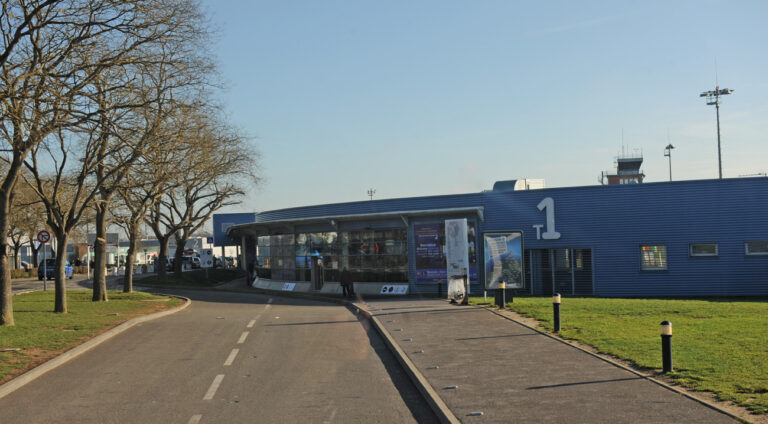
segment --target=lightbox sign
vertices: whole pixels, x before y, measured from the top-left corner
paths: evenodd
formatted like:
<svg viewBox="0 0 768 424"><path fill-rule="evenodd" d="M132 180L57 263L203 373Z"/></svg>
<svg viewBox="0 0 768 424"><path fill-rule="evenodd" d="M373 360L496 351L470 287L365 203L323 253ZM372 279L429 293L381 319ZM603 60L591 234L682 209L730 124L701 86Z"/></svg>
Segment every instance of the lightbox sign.
<svg viewBox="0 0 768 424"><path fill-rule="evenodd" d="M484 249L485 289L498 289L501 282L506 283L506 288L521 289L525 287L522 252L523 252L522 239L522 232L518 231L513 231L509 232L493 232L483 233Z"/></svg>
<svg viewBox="0 0 768 424"><path fill-rule="evenodd" d="M446 240L446 221L442 223L420 224L414 224L414 248L416 282L447 281L447 272L448 262L446 256L447 251ZM475 226L473 222L467 222L465 236L467 240L464 248L467 253L469 280L476 280L478 274L475 237Z"/></svg>

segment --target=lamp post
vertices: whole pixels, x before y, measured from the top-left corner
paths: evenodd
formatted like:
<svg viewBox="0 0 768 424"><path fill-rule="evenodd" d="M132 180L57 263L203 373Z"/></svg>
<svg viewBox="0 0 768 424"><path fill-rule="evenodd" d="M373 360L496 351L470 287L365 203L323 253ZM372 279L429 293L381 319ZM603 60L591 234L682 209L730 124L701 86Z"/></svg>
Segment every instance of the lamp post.
<svg viewBox="0 0 768 424"><path fill-rule="evenodd" d="M675 148L674 147L671 143L665 147L664 156L669 158L669 180L672 181L672 177L671 158L671 150Z"/></svg>
<svg viewBox="0 0 768 424"><path fill-rule="evenodd" d="M732 94L733 90L725 88L721 89L717 85L714 91L707 91L700 94L700 97L707 97L707 105L715 105L716 107L717 130L718 146L718 158L719 178L722 179L721 147L720 136L719 111L719 106L720 102L719 97L723 95L727 95Z"/></svg>

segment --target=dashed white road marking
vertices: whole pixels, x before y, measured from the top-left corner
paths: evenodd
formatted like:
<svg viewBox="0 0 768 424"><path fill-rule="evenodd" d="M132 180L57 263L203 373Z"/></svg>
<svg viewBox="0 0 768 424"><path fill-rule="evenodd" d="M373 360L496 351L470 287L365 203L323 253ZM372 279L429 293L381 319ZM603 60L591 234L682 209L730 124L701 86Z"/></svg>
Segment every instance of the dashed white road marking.
<svg viewBox="0 0 768 424"><path fill-rule="evenodd" d="M239 352L239 349L233 349L226 360L224 364L224 366L229 366L232 364L236 357Z"/></svg>
<svg viewBox="0 0 768 424"><path fill-rule="evenodd" d="M237 344L243 344L248 336L249 335L249 331L248 333L247 331L242 333L238 341L237 340Z"/></svg>
<svg viewBox="0 0 768 424"><path fill-rule="evenodd" d="M198 414L199 415L193 415L188 422L188 424L197 424L201 421L202 415Z"/></svg>
<svg viewBox="0 0 768 424"><path fill-rule="evenodd" d="M247 327L248 328L252 328L256 322L256 319L251 320L248 324Z"/></svg>
<svg viewBox="0 0 768 424"><path fill-rule="evenodd" d="M203 399L204 400L212 400L221 383L224 377L224 375L222 374L218 374L214 379L211 385L205 395Z"/></svg>

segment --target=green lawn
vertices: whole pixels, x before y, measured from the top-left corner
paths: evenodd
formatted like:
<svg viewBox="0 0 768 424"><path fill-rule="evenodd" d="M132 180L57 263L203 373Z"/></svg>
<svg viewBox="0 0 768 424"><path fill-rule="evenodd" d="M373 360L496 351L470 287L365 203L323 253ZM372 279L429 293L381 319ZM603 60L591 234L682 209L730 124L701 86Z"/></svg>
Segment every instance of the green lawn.
<svg viewBox="0 0 768 424"><path fill-rule="evenodd" d="M561 337L576 340L604 352L629 361L637 367L662 371L659 325L662 320L671 320L673 328L672 346L674 371L670 376L676 382L693 390L714 392L719 399L733 402L756 414L768 414L768 303L765 299L757 300L714 299L702 300L572 298L564 298L561 307ZM544 328L553 329L552 297L540 298L518 297L511 303L507 303L507 307L523 315L537 319ZM475 304L483 303L483 297L475 297L470 300Z"/></svg>
<svg viewBox="0 0 768 424"><path fill-rule="evenodd" d="M60 352L71 348L96 335L133 317L167 309L182 304L178 299L137 292L128 294L117 291L108 293L109 302L91 302L92 291L79 290L67 292L68 314L61 314L52 312L54 305L54 290L21 294L13 297L15 326L0 327L0 382L3 382L48 359Z"/></svg>
<svg viewBox="0 0 768 424"><path fill-rule="evenodd" d="M137 280L133 283L138 286L176 286L199 287L214 287L245 275L243 271L235 269L228 269L215 268L207 270L201 269L184 272L181 279L175 278L172 271L167 273L165 279L161 279L156 275Z"/></svg>

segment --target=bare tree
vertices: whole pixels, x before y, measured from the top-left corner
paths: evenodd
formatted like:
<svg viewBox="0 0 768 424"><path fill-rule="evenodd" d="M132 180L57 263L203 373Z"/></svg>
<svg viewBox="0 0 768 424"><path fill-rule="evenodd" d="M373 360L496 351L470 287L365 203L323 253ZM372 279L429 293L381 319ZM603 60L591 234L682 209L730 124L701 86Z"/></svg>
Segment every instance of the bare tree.
<svg viewBox="0 0 768 424"><path fill-rule="evenodd" d="M176 173L180 186L167 192L151 211L147 219L161 244L160 252L166 252L170 236L176 239L176 250L174 254L174 271L177 277L181 276L184 247L189 238L209 220L213 213L223 207L240 203L247 184L257 185L259 181L256 171L259 159L258 153L248 140L236 129L223 123L223 119L213 112L204 117L198 114L195 120L200 123L196 134L190 134L189 139L193 145L186 158L187 165Z"/></svg>
<svg viewBox="0 0 768 424"><path fill-rule="evenodd" d="M140 229L150 210L160 199L163 194L172 189L179 183L175 175L177 170L185 166L186 148L183 128L185 124L181 111L187 107L177 107L173 114L167 115L161 125L153 126L146 135L151 138L151 147L131 169L130 173L126 178L126 184L117 191L119 198L117 211L113 211L116 221L126 233L129 243L126 259L126 271L123 282L123 291L129 293L133 291L133 274L127 270L132 270L139 244Z"/></svg>
<svg viewBox="0 0 768 424"><path fill-rule="evenodd" d="M94 270L93 301L107 301L106 282L106 234L108 215L114 195L124 186L131 169L157 145L156 133L177 106L177 98L185 98L184 90L192 91L206 84L208 75L213 69L201 41L206 40L208 35L203 29L202 20L196 8L177 9L163 18L169 21L165 25L166 33L158 33L152 43L137 51L130 65L123 65L95 83L92 98L98 107L99 114L91 131L99 134L96 152L98 163L94 174L95 184L98 188L98 196L94 204L96 236L94 247L95 261Z"/></svg>
<svg viewBox="0 0 768 424"><path fill-rule="evenodd" d="M0 113L3 117L0 135L9 148L3 158L7 162L6 174L0 185L0 231L6 232L13 193L22 165L30 154L45 140L52 138L58 140L59 148L86 123L93 122L102 116L97 102L95 107L91 95L98 92L95 88L106 71L124 68L128 64L143 60L151 61L145 53L158 41L174 39L178 28L187 28L184 19L198 10L193 0L73 0L49 2L34 14L27 14L30 4L44 5L40 2L17 1L8 3L7 16L28 16L23 22L0 28L9 30L9 34L15 34L18 27L23 33L0 66ZM61 165L67 163L65 158L57 157L54 166L34 160L26 161L27 167L42 165L59 175L55 176L37 168L34 175L38 194L56 194L67 184L85 184L86 178ZM0 324L13 324L6 241L0 247L0 282L3 300L0 304ZM82 208L57 207L58 211L69 210L68 216L57 216L57 212L48 209L48 222L54 232L70 230L74 224L71 219L80 219ZM63 282L57 280L55 312L66 312L66 300ZM67 234L56 234L60 249L66 249ZM86 195L75 201L90 201L94 196ZM63 275L63 261L59 261L62 271L56 276ZM55 204L50 197L46 207ZM10 41L16 36L6 36ZM44 150L53 152L50 146ZM79 189L81 194L88 190Z"/></svg>

